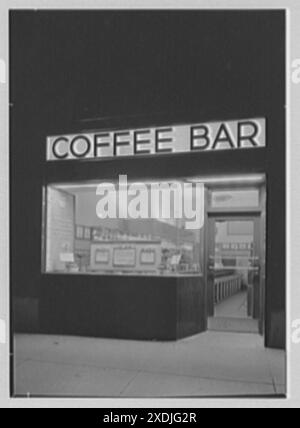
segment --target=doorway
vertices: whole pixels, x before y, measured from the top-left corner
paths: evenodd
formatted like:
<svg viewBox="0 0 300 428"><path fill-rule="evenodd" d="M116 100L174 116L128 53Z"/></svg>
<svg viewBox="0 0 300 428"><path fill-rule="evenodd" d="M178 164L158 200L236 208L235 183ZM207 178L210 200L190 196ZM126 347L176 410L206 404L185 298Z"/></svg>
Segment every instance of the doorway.
<svg viewBox="0 0 300 428"><path fill-rule="evenodd" d="M258 215L235 215L231 213L227 215L209 215L208 234L208 272L207 276L208 320L208 329L218 331L224 331L250 333L262 333L261 329L262 323L261 317L262 311L262 291L260 273L260 220Z"/></svg>

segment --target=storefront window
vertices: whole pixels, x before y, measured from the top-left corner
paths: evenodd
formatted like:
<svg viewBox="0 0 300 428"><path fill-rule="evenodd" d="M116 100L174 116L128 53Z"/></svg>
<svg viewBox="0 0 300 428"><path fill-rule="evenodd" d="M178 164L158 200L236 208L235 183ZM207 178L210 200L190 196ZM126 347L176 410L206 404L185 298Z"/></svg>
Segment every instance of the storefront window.
<svg viewBox="0 0 300 428"><path fill-rule="evenodd" d="M105 274L125 275L197 275L203 272L201 264L204 241L204 184L185 180L180 181L132 183L125 176L121 176L118 182L92 182L65 184L49 184L45 190L45 243L44 272L49 273L57 273L101 275Z"/></svg>

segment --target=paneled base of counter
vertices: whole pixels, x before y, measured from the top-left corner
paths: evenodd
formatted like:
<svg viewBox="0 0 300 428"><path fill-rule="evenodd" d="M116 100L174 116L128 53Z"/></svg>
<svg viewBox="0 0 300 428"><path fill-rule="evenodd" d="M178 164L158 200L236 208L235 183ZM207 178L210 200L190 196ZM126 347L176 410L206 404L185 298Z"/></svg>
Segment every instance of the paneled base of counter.
<svg viewBox="0 0 300 428"><path fill-rule="evenodd" d="M207 329L205 294L205 283L201 276L173 277L113 276L53 275L45 275L42 280L39 316L41 333L136 340L172 341L199 333Z"/></svg>

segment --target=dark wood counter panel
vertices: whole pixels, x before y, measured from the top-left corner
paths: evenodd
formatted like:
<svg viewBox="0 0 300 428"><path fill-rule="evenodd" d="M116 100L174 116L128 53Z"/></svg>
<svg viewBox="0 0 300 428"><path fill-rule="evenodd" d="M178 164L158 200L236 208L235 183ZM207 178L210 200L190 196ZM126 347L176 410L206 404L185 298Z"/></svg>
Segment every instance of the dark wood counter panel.
<svg viewBox="0 0 300 428"><path fill-rule="evenodd" d="M196 334L206 329L205 298L205 286L203 277L199 275L162 277L156 276L123 276L65 275L43 275L40 297L40 325L41 333L84 336L138 340L147 340L170 341Z"/></svg>

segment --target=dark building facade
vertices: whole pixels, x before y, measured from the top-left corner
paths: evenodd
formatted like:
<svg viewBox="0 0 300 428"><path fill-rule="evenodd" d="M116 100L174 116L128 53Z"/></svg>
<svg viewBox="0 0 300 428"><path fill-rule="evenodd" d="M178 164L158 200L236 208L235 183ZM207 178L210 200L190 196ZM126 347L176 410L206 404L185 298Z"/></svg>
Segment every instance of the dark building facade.
<svg viewBox="0 0 300 428"><path fill-rule="evenodd" d="M264 335L266 347L285 348L285 13L281 11L211 11L11 12L11 260L12 326L14 331L21 331L151 340L174 340L217 327L218 304L243 291L246 295L245 330L249 329L255 320L258 334ZM204 195L203 224L196 238L176 223L126 221L104 224L88 216L89 190L99 182L116 181L123 175L133 182L169 182L202 183ZM170 134L188 126L190 133L184 149L172 152L169 145L177 139ZM97 140L98 144L112 142L112 154L101 157L88 138L106 134L107 140ZM146 153L133 140L138 133L154 150ZM137 150L131 154L118 156L120 143ZM49 136L55 136L50 147L56 158L49 158ZM256 125L260 127L263 143L258 142ZM60 212L55 212L55 206L66 211L56 224ZM74 228L69 243L67 233L68 227ZM211 139L205 132L213 127ZM57 243L63 233L64 241ZM196 143L191 145L191 135Z"/></svg>

